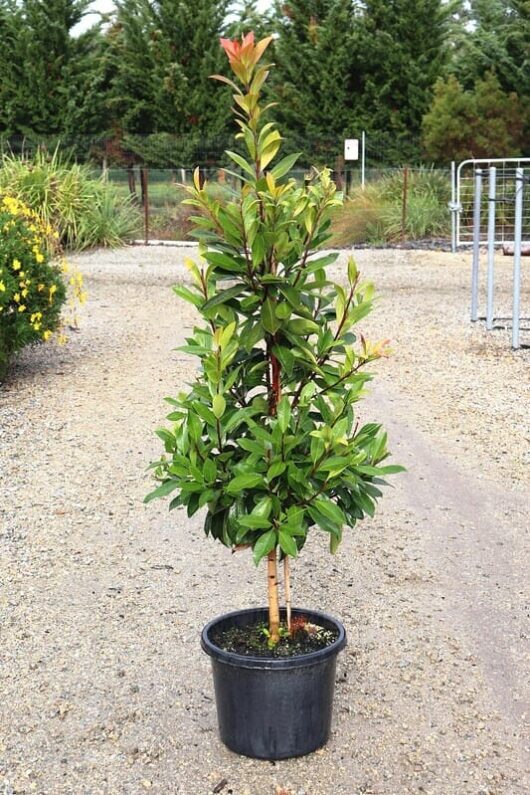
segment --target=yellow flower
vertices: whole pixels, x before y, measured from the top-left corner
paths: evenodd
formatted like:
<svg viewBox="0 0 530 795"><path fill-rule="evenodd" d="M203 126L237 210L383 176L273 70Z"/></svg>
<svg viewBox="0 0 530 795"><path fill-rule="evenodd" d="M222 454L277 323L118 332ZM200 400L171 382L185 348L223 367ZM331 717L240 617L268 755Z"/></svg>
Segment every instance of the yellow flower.
<svg viewBox="0 0 530 795"><path fill-rule="evenodd" d="M39 292L42 292L45 288L45 284L43 283L39 283L37 288Z"/></svg>
<svg viewBox="0 0 530 795"><path fill-rule="evenodd" d="M20 270L21 266L21 264L19 260L18 259L14 259L12 265L12 266L15 271Z"/></svg>
<svg viewBox="0 0 530 795"><path fill-rule="evenodd" d="M20 305L18 308L18 312L22 313L23 312L26 310L26 306L24 305Z"/></svg>
<svg viewBox="0 0 530 795"><path fill-rule="evenodd" d="M3 281L0 281L0 292L5 292L6 290L6 289L5 285Z"/></svg>
<svg viewBox="0 0 530 795"><path fill-rule="evenodd" d="M20 293L16 292L13 297L15 302L19 303L20 301Z"/></svg>
<svg viewBox="0 0 530 795"><path fill-rule="evenodd" d="M51 337L53 333L51 330L45 330L42 335L42 337L44 341L48 341Z"/></svg>
<svg viewBox="0 0 530 795"><path fill-rule="evenodd" d="M22 297L27 297L28 293L28 289L26 288L24 289L23 289L21 293Z"/></svg>
<svg viewBox="0 0 530 795"><path fill-rule="evenodd" d="M44 262L44 257L41 252L37 252L35 255L35 259L38 264L40 264Z"/></svg>

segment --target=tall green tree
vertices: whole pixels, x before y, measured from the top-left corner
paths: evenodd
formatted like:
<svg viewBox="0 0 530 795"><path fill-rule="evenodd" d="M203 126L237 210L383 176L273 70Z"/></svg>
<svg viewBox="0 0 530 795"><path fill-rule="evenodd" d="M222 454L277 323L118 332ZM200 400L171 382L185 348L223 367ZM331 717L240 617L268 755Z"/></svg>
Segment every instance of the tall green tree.
<svg viewBox="0 0 530 795"><path fill-rule="evenodd" d="M111 86L109 100L112 116L119 128L128 132L146 134L155 132L157 128L156 90L155 71L156 66L153 45L156 28L152 13L151 4L142 0L121 0L117 7L116 21L106 34L112 68Z"/></svg>
<svg viewBox="0 0 530 795"><path fill-rule="evenodd" d="M0 11L0 130L5 136L22 135L38 139L100 134L105 126L103 115L105 88L101 60L103 40L97 25L78 36L73 36L73 30L83 17L90 4L89 0L0 0Z"/></svg>
<svg viewBox="0 0 530 795"><path fill-rule="evenodd" d="M530 0L471 0L468 10L469 20L467 28L467 35L458 49L453 60L452 69L465 88L471 89L490 71L494 71L504 92L517 94L521 101L524 124L523 149L528 152L530 143Z"/></svg>
<svg viewBox="0 0 530 795"><path fill-rule="evenodd" d="M18 55L17 38L21 24L20 11L13 0L0 0L0 131L0 135L6 135L11 132L17 86L17 75L16 68Z"/></svg>
<svg viewBox="0 0 530 795"><path fill-rule="evenodd" d="M394 161L401 156L414 155L419 143L422 119L429 107L435 82L442 72L448 56L448 38L452 16L459 3L446 3L441 0L365 0L361 26L362 68L362 104L368 130L374 136L382 132L392 136L390 149L387 153Z"/></svg>
<svg viewBox="0 0 530 795"><path fill-rule="evenodd" d="M258 40L270 34L272 24L270 12L266 11L261 11L259 5L258 0L239 0L233 7L230 16L227 32L230 38L235 38L243 36L249 32L253 32Z"/></svg>
<svg viewBox="0 0 530 795"><path fill-rule="evenodd" d="M109 104L109 94L112 71L108 43L99 26L95 25L74 39L72 47L72 55L68 66L66 96L66 105L64 121L64 134L69 139L79 136L90 138L97 138L108 135L112 127L112 116Z"/></svg>
<svg viewBox="0 0 530 795"><path fill-rule="evenodd" d="M455 56L453 70L464 87L469 89L489 71L494 70L504 91L514 91L521 95L530 95L530 2L526 0L471 0L468 9L467 34L464 38Z"/></svg>
<svg viewBox="0 0 530 795"><path fill-rule="evenodd" d="M436 85L433 103L423 122L423 144L425 155L430 159L440 162L478 157L520 156L524 141L523 132L524 119L522 102L515 92L508 93L503 90L494 72L488 72L472 89L466 90L453 74L446 80L440 79Z"/></svg>
<svg viewBox="0 0 530 795"><path fill-rule="evenodd" d="M90 0L19 0L17 11L18 28L14 44L14 57L12 65L11 77L17 89L11 99L8 130L12 133L21 133L27 135L52 135L64 132L68 106L72 90L77 93L78 87L74 80L79 52L79 42L72 35L72 30L82 19L90 5Z"/></svg>
<svg viewBox="0 0 530 795"><path fill-rule="evenodd" d="M115 76L112 81L111 99L115 116L120 120L126 132L139 134L154 133L171 133L177 135L213 135L226 133L229 114L229 101L223 101L213 92L209 75L225 69L218 38L223 34L229 0L120 0L117 9L117 21L112 44Z"/></svg>
<svg viewBox="0 0 530 795"><path fill-rule="evenodd" d="M277 0L274 6L274 26L277 34L273 57L276 67L273 74L272 97L278 104L273 111L288 137L293 138L296 145L318 159L319 149L323 149L324 160L327 150L326 144L340 141L345 134L361 130L361 120L359 110L359 49L357 35L357 11L354 3L349 0Z"/></svg>

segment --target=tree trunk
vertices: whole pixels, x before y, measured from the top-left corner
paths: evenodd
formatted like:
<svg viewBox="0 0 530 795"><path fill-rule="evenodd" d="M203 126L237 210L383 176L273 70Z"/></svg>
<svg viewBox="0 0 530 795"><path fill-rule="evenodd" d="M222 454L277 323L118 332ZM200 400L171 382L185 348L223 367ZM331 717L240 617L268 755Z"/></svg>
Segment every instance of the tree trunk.
<svg viewBox="0 0 530 795"><path fill-rule="evenodd" d="M280 622L278 592L277 561L276 549L273 549L268 555L268 596L269 618L269 629L271 642L276 643L279 641L279 626Z"/></svg>
<svg viewBox="0 0 530 795"><path fill-rule="evenodd" d="M289 556L286 555L284 559L284 580L285 602L286 607L287 627L290 634L291 628L291 600L290 577L290 565Z"/></svg>

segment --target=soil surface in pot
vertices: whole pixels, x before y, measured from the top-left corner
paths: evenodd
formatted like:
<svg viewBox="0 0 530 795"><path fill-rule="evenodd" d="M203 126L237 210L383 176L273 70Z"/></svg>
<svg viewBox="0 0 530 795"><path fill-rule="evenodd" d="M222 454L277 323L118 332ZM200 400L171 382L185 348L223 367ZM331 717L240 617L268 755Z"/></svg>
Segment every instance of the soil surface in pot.
<svg viewBox="0 0 530 795"><path fill-rule="evenodd" d="M286 623L280 624L280 641L274 645L270 644L268 625L263 622L252 624L242 627L233 627L213 633L211 639L214 644L225 651L236 653L241 655L271 658L291 657L310 653L325 648L333 643L338 638L338 633L309 622L302 617L297 616L292 619L290 634Z"/></svg>

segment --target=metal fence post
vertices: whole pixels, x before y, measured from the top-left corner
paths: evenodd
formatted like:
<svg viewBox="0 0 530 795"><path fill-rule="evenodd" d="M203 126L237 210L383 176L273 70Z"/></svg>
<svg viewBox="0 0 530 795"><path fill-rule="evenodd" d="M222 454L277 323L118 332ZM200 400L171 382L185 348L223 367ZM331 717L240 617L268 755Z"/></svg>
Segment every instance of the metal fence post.
<svg viewBox="0 0 530 795"><path fill-rule="evenodd" d="M402 233L402 240L404 241L406 238L407 214L408 194L408 166L405 166L403 170L403 179L402 202L402 217L401 221Z"/></svg>
<svg viewBox="0 0 530 795"><path fill-rule="evenodd" d="M451 249L452 253L456 253L457 248L456 241L457 210L456 199L456 162L452 160L451 165Z"/></svg>
<svg viewBox="0 0 530 795"><path fill-rule="evenodd" d="M494 313L494 276L495 254L495 231L496 209L496 167L492 165L489 169L488 211L488 250L487 273L487 300L486 323L486 329L490 331L493 327Z"/></svg>
<svg viewBox="0 0 530 795"><path fill-rule="evenodd" d="M361 136L361 186L364 190L365 184L365 168L366 158L365 154L366 144L366 137L364 131L362 131Z"/></svg>
<svg viewBox="0 0 530 795"><path fill-rule="evenodd" d="M144 213L144 233L145 245L148 245L149 241L149 206L148 183L148 170L145 166L140 169L142 198Z"/></svg>
<svg viewBox="0 0 530 795"><path fill-rule="evenodd" d="M514 350L520 347L519 335L520 317L520 298L521 276L521 252L522 230L523 201L524 185L524 170L517 167L515 175L515 215L514 238L513 290L513 306L512 329L512 347Z"/></svg>
<svg viewBox="0 0 530 795"><path fill-rule="evenodd" d="M479 279L480 245L481 211L482 181L482 169L475 169L474 197L473 220L473 247L472 270L471 303L471 321L475 322L478 318L478 289Z"/></svg>

